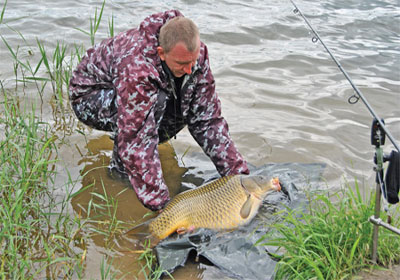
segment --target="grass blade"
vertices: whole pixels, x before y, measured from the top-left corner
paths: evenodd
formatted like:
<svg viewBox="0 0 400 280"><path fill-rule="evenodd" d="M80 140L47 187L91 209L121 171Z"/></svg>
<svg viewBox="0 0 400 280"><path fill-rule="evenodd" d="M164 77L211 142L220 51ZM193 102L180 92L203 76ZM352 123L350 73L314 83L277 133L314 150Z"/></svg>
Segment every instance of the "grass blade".
<svg viewBox="0 0 400 280"><path fill-rule="evenodd" d="M3 22L5 10L6 10L7 0L5 0L5 3L4 3L0 17L0 24Z"/></svg>

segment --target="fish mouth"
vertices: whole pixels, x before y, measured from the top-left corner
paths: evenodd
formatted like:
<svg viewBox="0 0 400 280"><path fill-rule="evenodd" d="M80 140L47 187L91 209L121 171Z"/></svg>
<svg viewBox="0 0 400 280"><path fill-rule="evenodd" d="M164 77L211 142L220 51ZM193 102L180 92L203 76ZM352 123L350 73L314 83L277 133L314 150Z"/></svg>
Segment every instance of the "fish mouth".
<svg viewBox="0 0 400 280"><path fill-rule="evenodd" d="M276 191L281 191L281 186L279 180L279 179L280 178L276 177L272 179L272 189Z"/></svg>

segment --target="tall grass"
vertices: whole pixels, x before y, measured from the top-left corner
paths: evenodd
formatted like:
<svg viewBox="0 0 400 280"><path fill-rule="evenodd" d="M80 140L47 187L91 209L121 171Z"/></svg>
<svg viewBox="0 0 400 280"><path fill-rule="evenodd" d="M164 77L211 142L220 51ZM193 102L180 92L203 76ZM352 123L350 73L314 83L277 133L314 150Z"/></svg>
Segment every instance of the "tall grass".
<svg viewBox="0 0 400 280"><path fill-rule="evenodd" d="M281 222L273 226L276 234L272 239L266 240L272 236L266 235L257 243L265 245L271 245L280 247L284 253L276 256L279 260L276 279L346 279L357 273L363 268L370 266L373 225L368 220L374 213L374 193L367 199L363 199L359 191L359 187L356 181L354 192L350 186L331 197L321 194L314 194L310 204L309 213L304 214L286 210L286 218ZM386 266L400 261L400 238L388 230L380 228L378 260L380 264ZM394 226L399 226L399 222Z"/></svg>
<svg viewBox="0 0 400 280"><path fill-rule="evenodd" d="M15 76L16 88L18 90L18 83L22 83L24 91L27 84L34 84L42 102L44 92L48 83L50 83L52 94L62 115L67 107L64 100L68 100L67 94L70 79L74 68L80 61L85 51L83 45L74 45L68 49L66 42L57 41L55 49L50 53L40 39L36 38L36 45L39 50L39 59L34 63L35 56L31 46L20 32L7 25L7 27L17 33L29 50L30 55L26 60L22 60L19 56L20 45L15 50L4 37L0 35L3 42L7 48L14 62L13 68ZM90 25L90 30L89 32L79 28L75 28L90 37L91 46L95 44L95 38L101 22L106 1L104 0L99 12L96 7L94 17L89 19ZM108 20L108 32L110 36L114 36L114 17ZM0 17L0 24L3 22L7 1L4 4Z"/></svg>
<svg viewBox="0 0 400 280"><path fill-rule="evenodd" d="M29 56L24 62L19 56L19 45L15 50L2 35L1 37L3 42L7 48L13 60L14 66L13 66L15 77L15 89L18 90L20 85L22 86L21 90L24 91L28 84L33 84L36 88L36 90L43 104L43 97L47 84L50 83L53 97L57 100L57 105L62 109L62 113L66 107L63 100L67 100L67 90L74 66L74 61L79 60L81 57L84 49L75 45L71 51L69 56L66 56L67 48L64 42L57 42L56 47L53 52L53 54L49 54L42 42L38 38L36 41L40 56L38 62L34 62L33 55ZM21 33L15 30L23 40L26 45L30 47Z"/></svg>
<svg viewBox="0 0 400 280"><path fill-rule="evenodd" d="M69 208L71 193L67 192L63 200L58 201L54 198L52 185L55 177L54 165L56 161L55 154L55 138L50 132L48 125L39 121L31 111L21 107L15 99L9 99L8 94L2 89L4 99L2 103L4 116L0 120L0 125L4 133L0 142L0 244L0 279L21 279L41 277L54 278L63 277L67 278L78 275L82 275L83 267L83 249L73 245L81 244L82 236L81 231L84 225L76 216L70 215Z"/></svg>
<svg viewBox="0 0 400 280"><path fill-rule="evenodd" d="M99 14L97 12L97 7L95 10L94 18L90 17L90 28L89 32L79 28L76 28L76 29L89 36L92 47L95 43L95 37L101 22L104 9L106 0L104 0L101 8ZM114 24L113 17L111 23L109 20L109 28L110 34L114 34Z"/></svg>
<svg viewBox="0 0 400 280"><path fill-rule="evenodd" d="M91 228L91 232L99 234L104 236L105 243L105 247L112 250L114 243L112 242L114 238L119 236L124 233L127 227L132 226L129 223L122 221L117 218L118 202L117 197L128 189L123 190L114 197L107 194L107 192L103 182L101 182L102 188L103 193L95 192L91 192L92 197L88 204L87 214L90 218L90 222L93 226Z"/></svg>
<svg viewBox="0 0 400 280"><path fill-rule="evenodd" d="M8 0L5 0L2 10L0 16L0 25L3 21L4 15L6 9L7 1Z"/></svg>
<svg viewBox="0 0 400 280"><path fill-rule="evenodd" d="M91 234L96 234L100 231L110 239L119 229L121 222L117 220L115 214L117 205L112 197L96 195L103 200L101 204L92 204L98 214L109 218L105 221L83 217L71 211L71 199L90 185L75 193L71 193L74 182L66 169L68 180L64 186L55 186L57 172L58 156L57 147L63 144L54 126L42 121L35 107L18 98L22 94L36 92L41 100L40 107L45 101L44 96L51 94L49 101L54 111L59 111L63 118L69 114L69 108L67 90L72 71L81 59L85 49L82 44L70 46L63 42L57 42L55 48L50 49L38 38L35 43L39 53L34 53L33 48L20 32L7 25L4 20L7 2L6 0L0 13L0 23L3 28L8 28L18 34L29 54L21 58L21 47L11 45L5 37L1 35L1 40L13 61L15 89L8 89L1 80L0 140L0 279L31 279L84 278L87 250L86 245ZM98 30L104 7L104 0L99 16L96 9L94 21L90 20L91 26L91 42L94 43L94 36ZM115 275L111 269L112 263L107 265L102 261L100 274L103 279L113 279ZM64 188L64 196L60 198L54 192L61 188ZM114 19L109 22L109 32L113 35ZM70 124L65 124L63 131L69 129Z"/></svg>
<svg viewBox="0 0 400 280"><path fill-rule="evenodd" d="M170 279L174 279L172 275L167 271L162 269L161 268L156 262L156 256L153 251L151 247L151 243L150 240L146 240L144 244L144 249L140 256L138 260L142 262L141 267L142 265L142 269L141 269L138 274L139 278L142 278L148 280L158 280L164 275L168 276Z"/></svg>
<svg viewBox="0 0 400 280"><path fill-rule="evenodd" d="M68 180L64 186L55 186L57 172L58 156L57 147L65 144L58 134L73 131L86 135L83 130L66 121L71 113L68 102L68 86L73 70L80 61L86 49L83 45L69 45L61 41L56 42L55 48L49 48L39 37L33 43L26 40L22 33L4 22L7 0L1 9L0 24L16 33L24 45L12 46L6 37L1 35L1 40L12 58L15 84L15 89L6 89L0 80L2 98L0 113L0 246L0 279L34 279L38 278L55 279L59 278L70 279L85 279L86 258L89 251L86 245L94 235L103 235L105 240L105 249L99 272L101 279L114 279L116 275L113 266L115 240L125 231L126 223L117 219L118 199L107 194L104 184L102 193L92 191L85 218L80 213L74 214L71 208L71 199L94 185L83 186L78 192L72 193L73 180L67 170ZM53 112L52 126L41 120L34 105L25 107L25 102L18 99L19 96L36 92L40 98L41 106L52 106ZM104 0L100 9L95 10L94 18L90 18L90 31L79 30L89 36L91 45L95 44L95 38L101 22L105 5ZM114 37L114 16L108 22L108 34ZM149 248L142 254L142 259L155 261ZM53 192L60 188L65 188L64 197L60 199ZM139 272L148 279L147 273L161 273L157 270L147 270ZM28 49L28 56L21 54L21 48ZM60 130L57 126L59 116L63 122ZM150 268L150 263L146 261L145 266Z"/></svg>

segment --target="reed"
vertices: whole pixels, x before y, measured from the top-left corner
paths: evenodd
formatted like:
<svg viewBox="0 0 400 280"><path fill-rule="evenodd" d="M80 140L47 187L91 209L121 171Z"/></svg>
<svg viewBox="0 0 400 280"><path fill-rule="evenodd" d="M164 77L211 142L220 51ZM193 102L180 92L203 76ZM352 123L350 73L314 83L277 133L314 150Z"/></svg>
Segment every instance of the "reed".
<svg viewBox="0 0 400 280"><path fill-rule="evenodd" d="M6 90L2 88L4 98L2 111L4 116L0 120L0 125L4 132L0 141L0 163L1 167L0 176L0 247L2 253L0 259L0 279L20 279L44 277L51 278L78 276L82 275L84 267L82 263L83 250L73 244L81 244L83 239L82 232L86 224L77 217L70 214L70 199L72 191L72 181L66 186L67 192L66 196L60 200L55 199L53 184L56 174L54 167L57 160L56 155L55 137L50 131L49 125L38 120L33 113L34 108L28 109L22 106L20 102L9 97Z"/></svg>
<svg viewBox="0 0 400 280"><path fill-rule="evenodd" d="M75 29L89 36L92 47L95 43L95 37L101 22L102 17L106 1L104 0L100 9L100 10L99 14L96 7L95 11L94 18L90 17L90 28L89 32L85 30L78 28ZM109 21L109 25L110 35L111 33L113 34L114 27L114 23L113 18L111 24Z"/></svg>
<svg viewBox="0 0 400 280"><path fill-rule="evenodd" d="M152 249L151 248L151 243L149 239L146 239L144 245L144 249L140 256L139 256L138 260L140 263L142 268L137 275L140 279L153 280L161 279L163 275L167 276L171 279L174 279L172 275L167 271L160 268L160 267L156 262L156 257Z"/></svg>
<svg viewBox="0 0 400 280"><path fill-rule="evenodd" d="M19 56L19 47L18 45L15 51L5 38L1 36L3 42L7 48L14 62L15 90L19 91L19 85L21 85L24 92L28 85L29 84L33 84L36 88L42 103L45 90L48 83L51 83L52 94L57 101L59 106L62 110L64 112L65 105L62 100L68 99L66 95L70 79L76 58L80 59L82 51L82 48L75 46L69 57L69 62L66 61L67 57L67 48L64 42L57 42L56 47L53 52L53 54L49 54L44 45L38 38L36 42L39 50L40 58L38 62L34 62L34 56L30 55L24 62ZM25 43L25 46L29 46L22 34L18 33ZM44 67L45 76L41 71Z"/></svg>
<svg viewBox="0 0 400 280"><path fill-rule="evenodd" d="M108 33L109 37L114 37L114 16L112 13L111 19L108 19Z"/></svg>
<svg viewBox="0 0 400 280"><path fill-rule="evenodd" d="M100 269L100 275L102 280L116 279L116 273L112 271L112 267L113 261L114 260L108 261L108 257L103 257L101 262Z"/></svg>
<svg viewBox="0 0 400 280"><path fill-rule="evenodd" d="M6 9L7 1L8 0L5 0L2 10L0 16L0 24L4 23L3 22L4 14Z"/></svg>
<svg viewBox="0 0 400 280"><path fill-rule="evenodd" d="M0 249L0 279L25 279L48 278L84 279L85 262L87 251L86 245L95 227L110 240L122 226L122 222L116 219L117 202L106 194L92 194L101 202L92 204L97 215L105 215L106 221L100 222L100 218L83 217L71 210L71 199L92 185L86 186L74 193L75 182L67 170L63 170L68 179L64 186L55 186L58 171L56 166L59 162L57 147L63 144L56 127L41 120L36 114L36 106L28 104L17 96L36 91L40 97L41 105L45 102L44 95L51 93L50 105L55 102L53 118L56 118L56 112L60 111L63 118L69 114L67 93L69 81L73 70L82 57L85 50L83 45L69 46L63 42L57 42L55 48L50 50L40 39L35 39L38 53L34 53L33 48L20 32L7 25L4 20L7 2L6 0L0 13L0 24L18 34L22 41L24 49L28 49L28 56L21 57L21 46L12 46L4 36L0 35L2 42L8 51L13 62L15 89L5 88L4 81L0 81L1 90L0 115ZM100 22L104 8L105 0L98 16L96 8L95 20L91 21L91 37L92 43ZM112 262L107 265L103 261L100 273L102 279L113 279ZM64 191L64 196L55 195L55 191L61 187ZM114 19L109 22L109 31L114 32ZM63 130L76 131L67 127L73 125L65 123Z"/></svg>
<svg viewBox="0 0 400 280"><path fill-rule="evenodd" d="M347 185L345 190L340 191L331 197L324 194L312 194L308 213L300 213L287 209L283 211L286 215L283 221L273 226L274 235L268 234L259 240L258 244L280 247L284 254L273 254L279 260L276 273L276 279L345 279L350 278L361 270L370 267L372 236L373 225L367 220L374 212L374 196L372 192L369 199L363 199L360 193L357 181L353 190L351 186ZM380 265L385 266L400 262L400 238L388 230L381 229L379 239L379 250L378 257ZM398 220L395 226L399 226Z"/></svg>
<svg viewBox="0 0 400 280"><path fill-rule="evenodd" d="M117 218L118 202L118 196L124 193L127 189L123 190L114 197L107 194L107 192L103 182L101 181L102 188L102 192L91 192L92 197L88 204L88 215L90 218L90 225L91 223L90 231L93 233L103 235L105 239L105 247L108 249L112 249L114 243L112 242L114 238L120 236L128 228L133 225L129 223L122 221Z"/></svg>

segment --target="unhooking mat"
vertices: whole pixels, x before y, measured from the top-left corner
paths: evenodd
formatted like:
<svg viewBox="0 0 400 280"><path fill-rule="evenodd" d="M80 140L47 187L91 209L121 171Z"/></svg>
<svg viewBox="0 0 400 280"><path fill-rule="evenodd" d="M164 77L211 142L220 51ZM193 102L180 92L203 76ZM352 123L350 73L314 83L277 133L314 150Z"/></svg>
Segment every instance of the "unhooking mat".
<svg viewBox="0 0 400 280"><path fill-rule="evenodd" d="M249 225L230 232L217 232L206 229L200 229L193 233L180 236L174 235L169 237L158 244L154 249L161 269L171 272L180 266L184 266L190 252L195 249L197 255L205 258L229 276L235 279L273 279L275 267L277 263L267 252L273 252L277 249L264 246L253 246L257 241L270 230L269 226L280 219L274 213L286 207L306 212L307 198L302 190L308 189L317 190L325 165L321 164L283 163L266 165L256 168L251 168L251 174L278 176L282 187L282 191L270 195L265 199L256 216Z"/></svg>

